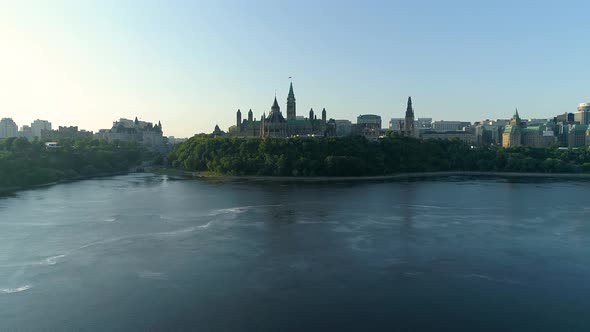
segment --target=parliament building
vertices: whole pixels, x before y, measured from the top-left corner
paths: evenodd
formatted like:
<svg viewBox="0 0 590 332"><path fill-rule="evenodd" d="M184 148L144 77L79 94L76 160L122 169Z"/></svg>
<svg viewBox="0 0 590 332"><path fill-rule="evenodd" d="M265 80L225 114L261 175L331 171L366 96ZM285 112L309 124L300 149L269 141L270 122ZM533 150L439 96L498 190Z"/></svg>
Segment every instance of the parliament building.
<svg viewBox="0 0 590 332"><path fill-rule="evenodd" d="M229 132L231 136L241 137L284 138L302 136L336 136L336 124L333 119L327 120L327 115L325 107L322 111L320 120L311 108L308 118L297 116L296 109L296 101L292 83L291 83L287 100L286 111L286 119L283 115L278 104L276 95L269 114L263 114L260 119L254 118L252 110L250 108L246 119L242 119L242 115L239 109L236 114L236 125L231 127Z"/></svg>

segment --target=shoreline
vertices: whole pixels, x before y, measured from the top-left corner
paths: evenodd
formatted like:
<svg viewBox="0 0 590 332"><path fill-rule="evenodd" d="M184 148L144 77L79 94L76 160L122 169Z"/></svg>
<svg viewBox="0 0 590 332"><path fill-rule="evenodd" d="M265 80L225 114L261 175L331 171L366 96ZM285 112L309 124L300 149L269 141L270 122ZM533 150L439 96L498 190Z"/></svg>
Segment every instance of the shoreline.
<svg viewBox="0 0 590 332"><path fill-rule="evenodd" d="M401 173L392 175L370 176L339 177L321 176L306 177L284 176L235 176L197 172L189 172L170 168L168 169L159 167L157 168L146 168L145 173L165 175L178 179L187 178L236 182L242 181L251 182L271 182L294 183L342 183L351 182L355 183L364 182L384 182L402 180L430 178L459 177L504 178L551 179L590 180L590 174L582 173L530 173L508 172L487 172L453 171L430 172ZM134 172L130 170L125 172L104 173L73 178L47 183L28 186L4 188L0 188L0 196L10 195L18 192L68 183L92 179L116 176L129 174Z"/></svg>
<svg viewBox="0 0 590 332"><path fill-rule="evenodd" d="M200 172L185 172L183 174L188 177L201 179L235 181L264 182L284 182L307 183L346 182L361 182L390 181L425 178L450 177L485 177L508 178L548 179L567 179L590 180L590 174L582 173L530 173L508 172L445 171L439 172L428 172L402 173L389 175L373 176L338 177L322 176L305 177L285 176L241 176L219 175L204 174Z"/></svg>
<svg viewBox="0 0 590 332"><path fill-rule="evenodd" d="M74 178L65 179L57 181L27 186L12 187L4 188L0 188L0 196L4 196L13 194L22 191L31 190L41 188L48 187L61 184L70 183L97 178L109 177L113 176L124 175L132 173L130 170L125 172L119 172L103 173L92 175L79 176Z"/></svg>

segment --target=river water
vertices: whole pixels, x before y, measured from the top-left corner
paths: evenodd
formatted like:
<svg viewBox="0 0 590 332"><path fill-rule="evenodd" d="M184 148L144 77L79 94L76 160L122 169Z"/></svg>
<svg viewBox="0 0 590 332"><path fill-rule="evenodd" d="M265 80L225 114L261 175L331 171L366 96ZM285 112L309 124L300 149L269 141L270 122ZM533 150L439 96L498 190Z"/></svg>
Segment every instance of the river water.
<svg viewBox="0 0 590 332"><path fill-rule="evenodd" d="M514 180L461 178L364 184L297 184L230 182L203 180L174 180L162 175L138 174L64 184L24 192L0 199L0 330L99 330L298 331L436 330L461 331L590 331L590 182L561 181L519 182Z"/></svg>

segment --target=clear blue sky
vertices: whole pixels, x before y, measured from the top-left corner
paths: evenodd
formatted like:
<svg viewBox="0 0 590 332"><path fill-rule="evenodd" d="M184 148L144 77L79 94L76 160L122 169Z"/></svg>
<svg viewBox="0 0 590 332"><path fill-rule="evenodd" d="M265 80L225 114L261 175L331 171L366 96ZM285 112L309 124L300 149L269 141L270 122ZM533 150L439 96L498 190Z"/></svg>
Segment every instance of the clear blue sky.
<svg viewBox="0 0 590 332"><path fill-rule="evenodd" d="M290 75L294 77L298 114L305 115L312 106L316 110L327 109L329 117L354 120L362 112L382 115L385 125L390 117L403 117L407 96L412 95L417 117L473 121L489 118L508 118L518 106L521 116L540 118L575 110L578 103L590 100L590 3L586 1L209 1L52 1L0 2L0 117L12 117L20 126L38 118L51 120L55 125L77 125L90 130L109 127L118 117L139 118L153 122L162 121L166 135L190 136L198 132L211 132L216 123L224 130L235 122L235 110L252 108L257 117L270 109L275 91L284 112Z"/></svg>

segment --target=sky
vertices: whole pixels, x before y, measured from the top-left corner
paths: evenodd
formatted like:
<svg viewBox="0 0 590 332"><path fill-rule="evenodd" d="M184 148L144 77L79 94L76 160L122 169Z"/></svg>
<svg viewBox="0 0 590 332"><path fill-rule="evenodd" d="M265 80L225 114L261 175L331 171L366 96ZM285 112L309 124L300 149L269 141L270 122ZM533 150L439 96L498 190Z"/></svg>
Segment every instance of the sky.
<svg viewBox="0 0 590 332"><path fill-rule="evenodd" d="M548 118L566 112L575 112L578 103L590 101L590 1L467 1L459 0L367 1L327 0L251 1L105 0L96 1L24 0L0 0L0 117L12 117L19 127L36 119L47 119L54 125L74 125L93 131L112 127L112 122L122 117L162 123L165 136L188 137L201 132L211 132L217 123L223 130L234 124L236 109L241 109L244 117L250 108L256 117L269 112L275 93L284 115L290 78L294 85L298 115L307 115L311 107L317 112L326 107L328 118L355 120L360 113L382 115L384 128L390 118L404 116L407 98L412 96L416 117L431 117L437 120L475 121L510 117L516 107L523 118Z"/></svg>

